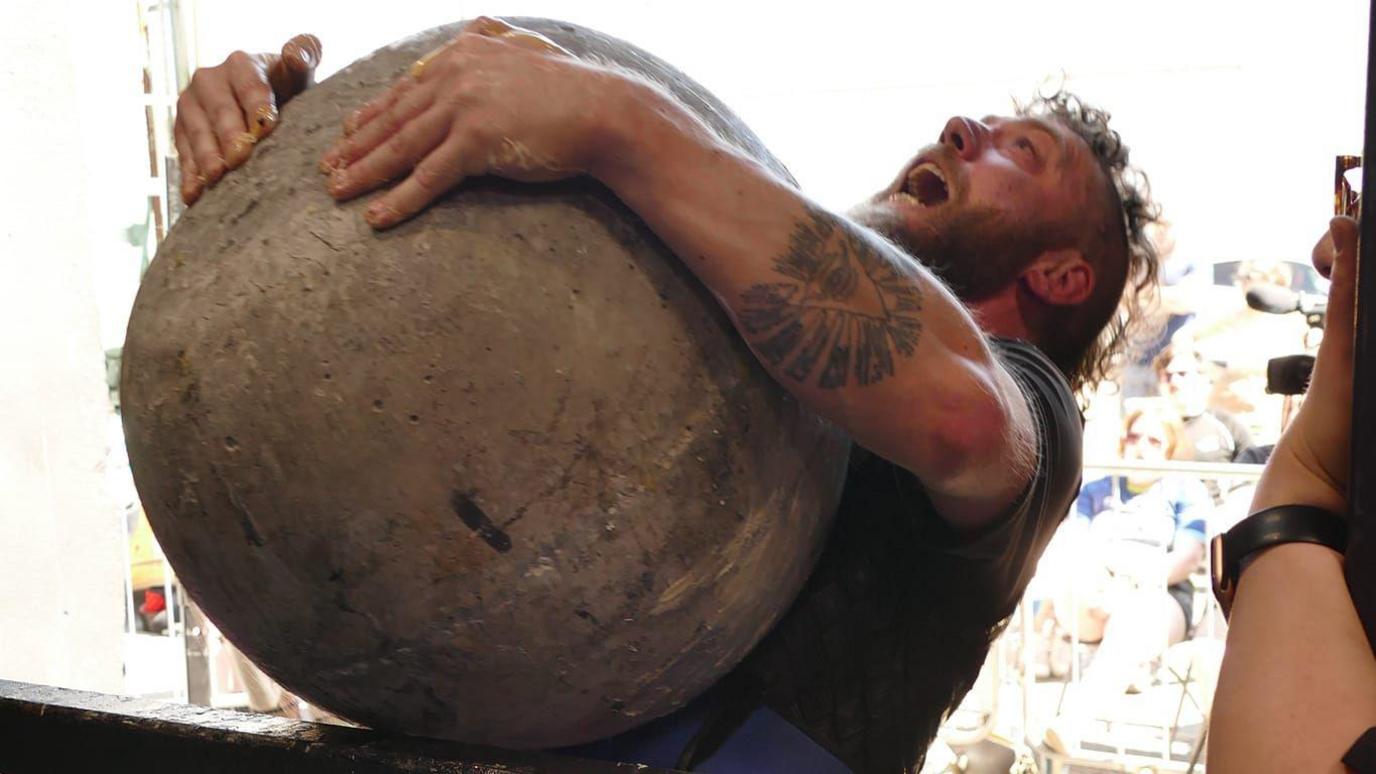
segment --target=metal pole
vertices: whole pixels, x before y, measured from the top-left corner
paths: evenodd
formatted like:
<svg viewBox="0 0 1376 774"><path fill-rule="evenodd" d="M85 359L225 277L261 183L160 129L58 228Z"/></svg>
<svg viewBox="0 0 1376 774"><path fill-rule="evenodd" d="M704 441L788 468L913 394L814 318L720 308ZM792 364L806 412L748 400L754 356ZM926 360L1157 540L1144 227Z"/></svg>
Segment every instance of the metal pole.
<svg viewBox="0 0 1376 774"><path fill-rule="evenodd" d="M1376 384L1376 207L1362 207L1360 222L1360 248L1357 277L1357 304L1355 324L1355 365L1350 488L1351 530L1345 568L1348 585L1370 643L1376 644L1376 431L1376 395L1372 392ZM1364 150L1364 160L1376 160L1376 110L1372 106L1376 93L1376 58L1371 57L1371 41L1376 38L1376 0L1372 1L1369 24ZM1363 164L1363 192L1376 194L1376 171L1373 164Z"/></svg>
<svg viewBox="0 0 1376 774"><path fill-rule="evenodd" d="M201 706L213 706L214 695L211 668L207 620L193 600L183 594L184 614L184 629L186 688L188 703Z"/></svg>

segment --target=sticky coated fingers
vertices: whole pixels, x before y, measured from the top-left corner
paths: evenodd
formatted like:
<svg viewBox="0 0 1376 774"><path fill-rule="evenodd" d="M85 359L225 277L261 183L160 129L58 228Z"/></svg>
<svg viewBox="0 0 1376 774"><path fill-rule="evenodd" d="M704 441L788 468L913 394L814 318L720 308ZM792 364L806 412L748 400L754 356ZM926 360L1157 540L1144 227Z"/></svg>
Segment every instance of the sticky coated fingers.
<svg viewBox="0 0 1376 774"><path fill-rule="evenodd" d="M180 169L180 192L183 202L188 206L194 204L199 198L205 186L206 181L199 171L191 145L180 123L174 127L174 142L178 155L178 162Z"/></svg>
<svg viewBox="0 0 1376 774"><path fill-rule="evenodd" d="M571 52L563 48L541 33L526 28L514 26L499 18L480 16L464 27L462 32L466 34L474 34L500 39L521 47L541 52L572 56Z"/></svg>
<svg viewBox="0 0 1376 774"><path fill-rule="evenodd" d="M310 34L302 34L293 38L284 45L280 56L272 57L267 70L268 79L276 99L276 106L280 108L311 85L314 81L314 71L322 57L322 46L318 38Z"/></svg>
<svg viewBox="0 0 1376 774"><path fill-rule="evenodd" d="M228 81L243 114L244 123L255 142L270 132L277 122L276 100L267 79L265 63L261 57L246 57L231 61ZM230 165L237 166L232 159Z"/></svg>
<svg viewBox="0 0 1376 774"><path fill-rule="evenodd" d="M281 54L283 60L289 68L313 71L321 61L323 49L321 42L314 34L304 33L294 37L284 45Z"/></svg>
<svg viewBox="0 0 1376 774"><path fill-rule="evenodd" d="M213 185L223 176L227 168L217 137L203 106L193 93L187 92L179 102L177 125L182 127L193 160L206 185Z"/></svg>
<svg viewBox="0 0 1376 774"><path fill-rule="evenodd" d="M343 133L345 137L349 137L366 126L378 116L391 109L396 103L416 86L417 82L412 78L404 76L389 88L385 92L345 118L343 126Z"/></svg>
<svg viewBox="0 0 1376 774"><path fill-rule="evenodd" d="M408 122L399 130L391 135L355 162L333 172L328 185L329 193L339 200L345 200L374 189L404 174L443 141L450 127L449 117L441 110L432 110Z"/></svg>
<svg viewBox="0 0 1376 774"><path fill-rule="evenodd" d="M326 154L325 163L333 169L347 167L368 154L402 130L413 120L427 112L435 102L434 91L429 89L414 89L404 94L386 110L378 113L356 132L341 140Z"/></svg>
<svg viewBox="0 0 1376 774"><path fill-rule="evenodd" d="M442 194L456 186L469 174L463 153L463 143L457 136L451 136L423 160L408 177L390 191L374 200L365 211L365 220L375 229L387 229L414 216Z"/></svg>

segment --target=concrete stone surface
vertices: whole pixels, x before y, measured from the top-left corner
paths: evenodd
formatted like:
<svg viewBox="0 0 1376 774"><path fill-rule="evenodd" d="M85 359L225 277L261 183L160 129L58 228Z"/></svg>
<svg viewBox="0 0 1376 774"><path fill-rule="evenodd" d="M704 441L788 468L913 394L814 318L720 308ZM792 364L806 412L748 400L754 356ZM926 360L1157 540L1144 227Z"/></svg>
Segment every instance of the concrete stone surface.
<svg viewBox="0 0 1376 774"><path fill-rule="evenodd" d="M155 532L186 588L227 636L285 687L342 716L379 728L510 747L562 746L614 734L680 707L740 660L785 610L815 562L840 493L849 440L801 407L760 369L713 298L614 196L588 179L533 186L472 180L412 222L378 235L361 219L366 200L336 206L315 167L348 112L391 83L412 61L456 33L454 25L422 33L359 61L287 105L277 131L177 223L146 275L129 325L122 385L126 433L135 480ZM782 174L787 174L729 111L668 65L622 42L564 23L521 19L577 54L616 62L662 82L723 135Z"/></svg>

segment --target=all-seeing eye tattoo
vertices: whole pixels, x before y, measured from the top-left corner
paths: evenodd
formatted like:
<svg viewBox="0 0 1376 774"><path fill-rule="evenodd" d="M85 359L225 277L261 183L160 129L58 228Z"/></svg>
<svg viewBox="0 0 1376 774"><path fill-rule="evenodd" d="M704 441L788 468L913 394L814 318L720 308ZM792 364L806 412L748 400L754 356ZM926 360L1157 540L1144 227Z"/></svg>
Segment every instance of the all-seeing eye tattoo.
<svg viewBox="0 0 1376 774"><path fill-rule="evenodd" d="M787 251L773 261L780 281L753 285L742 294L741 325L760 356L792 379L824 389L840 388L849 384L872 385L894 374L896 360L912 356L921 334L922 294L909 268L858 233L855 226L831 214L810 209L794 230Z"/></svg>

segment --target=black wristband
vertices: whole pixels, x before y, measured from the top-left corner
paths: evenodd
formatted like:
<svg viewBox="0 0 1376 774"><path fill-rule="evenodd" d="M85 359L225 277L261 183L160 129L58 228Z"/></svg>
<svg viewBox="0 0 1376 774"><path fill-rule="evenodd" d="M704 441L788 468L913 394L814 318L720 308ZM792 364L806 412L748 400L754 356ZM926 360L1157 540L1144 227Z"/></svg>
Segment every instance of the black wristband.
<svg viewBox="0 0 1376 774"><path fill-rule="evenodd" d="M1226 617L1230 609L1233 596L1245 561L1257 551L1284 543L1305 542L1319 544L1343 553L1347 542L1347 525L1342 516L1322 508L1305 505L1282 505L1262 510L1244 519L1225 533L1214 537L1211 546L1211 574L1213 578L1215 594Z"/></svg>

